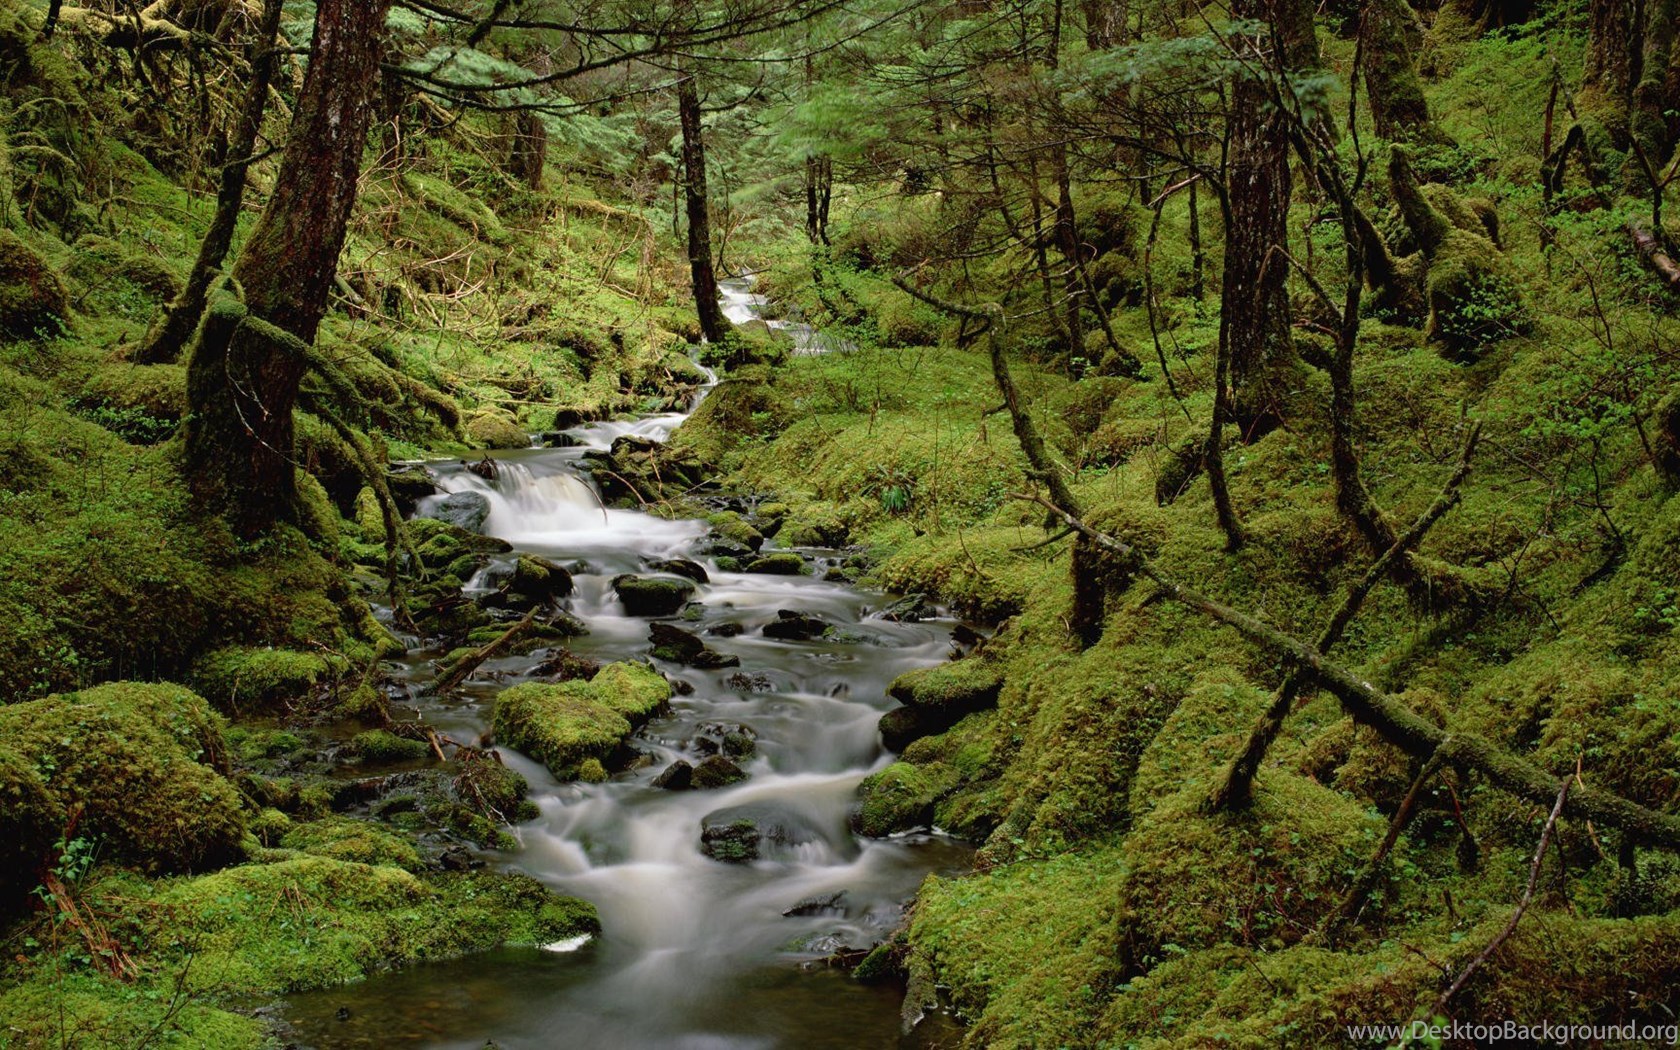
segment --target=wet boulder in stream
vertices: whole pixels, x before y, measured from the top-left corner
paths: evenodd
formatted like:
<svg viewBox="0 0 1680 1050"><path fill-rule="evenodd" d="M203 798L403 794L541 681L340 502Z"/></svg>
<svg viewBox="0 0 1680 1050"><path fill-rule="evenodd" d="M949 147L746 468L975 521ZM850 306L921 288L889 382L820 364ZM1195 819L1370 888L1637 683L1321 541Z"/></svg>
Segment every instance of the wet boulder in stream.
<svg viewBox="0 0 1680 1050"><path fill-rule="evenodd" d="M428 516L474 533L482 533L491 509L488 497L473 490L448 494L428 509Z"/></svg>
<svg viewBox="0 0 1680 1050"><path fill-rule="evenodd" d="M649 562L649 568L657 572L683 577L702 584L709 582L709 576L705 568L698 563L686 558L671 558L667 559L659 559Z"/></svg>
<svg viewBox="0 0 1680 1050"><path fill-rule="evenodd" d="M883 744L889 751L900 752L914 740L946 731L967 715L995 706L1003 684L1003 678L992 666L977 658L969 658L905 673L891 683L887 692L906 706L885 713L878 724Z"/></svg>
<svg viewBox="0 0 1680 1050"><path fill-rule="evenodd" d="M584 764L592 760L606 768L621 765L628 752L627 742L633 731L665 707L672 689L659 673L642 664L616 663L605 666L590 679L556 683L530 682L506 690L497 697L493 722L496 739L544 763L559 780L577 779Z"/></svg>
<svg viewBox="0 0 1680 1050"><path fill-rule="evenodd" d="M655 658L683 664L701 669L712 669L739 666L739 657L720 653L708 647L694 634L676 626L661 622L655 622L650 625L650 640L656 645L651 655Z"/></svg>
<svg viewBox="0 0 1680 1050"><path fill-rule="evenodd" d="M726 787L748 779L748 774L729 758L720 754L714 754L700 762L694 769L691 781L693 787L704 790Z"/></svg>
<svg viewBox="0 0 1680 1050"><path fill-rule="evenodd" d="M651 786L658 789L675 791L690 788L694 768L689 762L680 759L673 762L653 779Z"/></svg>
<svg viewBox="0 0 1680 1050"><path fill-rule="evenodd" d="M655 577L624 574L612 578L611 584L627 615L648 617L671 616L681 610L695 591L695 582L681 577Z"/></svg>
<svg viewBox="0 0 1680 1050"><path fill-rule="evenodd" d="M763 626L760 631L763 636L780 640L797 641L807 641L821 638L828 630L831 625L819 618L793 610L778 610L777 619Z"/></svg>
<svg viewBox="0 0 1680 1050"><path fill-rule="evenodd" d="M521 555L517 560L512 576L500 593L508 607L522 609L549 604L573 594L574 582L571 573L559 564L537 555Z"/></svg>
<svg viewBox="0 0 1680 1050"><path fill-rule="evenodd" d="M816 821L796 807L775 802L757 802L723 808L707 814L701 821L701 851L715 860L734 863L791 856L797 848L822 844L839 853L843 845Z"/></svg>
<svg viewBox="0 0 1680 1050"><path fill-rule="evenodd" d="M756 574L779 575L803 575L807 573L805 562L797 553L789 551L779 551L763 555L753 560L744 567L746 572Z"/></svg>

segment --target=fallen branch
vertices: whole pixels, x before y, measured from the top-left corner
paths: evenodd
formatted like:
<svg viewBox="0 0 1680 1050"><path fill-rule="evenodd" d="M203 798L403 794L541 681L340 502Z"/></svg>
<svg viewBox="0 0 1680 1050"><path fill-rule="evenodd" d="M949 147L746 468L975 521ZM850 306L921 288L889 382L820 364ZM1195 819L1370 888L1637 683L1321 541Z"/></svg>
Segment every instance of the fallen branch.
<svg viewBox="0 0 1680 1050"><path fill-rule="evenodd" d="M1390 571L1396 561L1407 556L1422 540L1428 530L1458 502L1460 487L1470 471L1470 463L1480 436L1480 424L1472 425L1457 467L1429 509L1372 564L1361 580L1350 590L1317 639L1314 647L1323 654L1335 646L1375 585ZM1209 800L1210 810L1242 808L1250 801L1254 776L1304 685L1304 677L1298 669L1289 673L1279 688L1271 705L1254 727L1242 752L1233 760L1226 776Z"/></svg>
<svg viewBox="0 0 1680 1050"><path fill-rule="evenodd" d="M1128 563L1133 571L1153 581L1165 596L1236 629L1245 638L1294 665L1320 688L1335 695L1353 719L1376 730L1388 744L1425 761L1439 750L1452 765L1477 771L1493 786L1530 801L1549 802L1554 796L1557 778L1528 760L1505 751L1479 735L1447 732L1307 644L1176 580L1125 542L1095 528L1037 494L1016 494L1016 498L1037 504ZM1570 795L1562 813L1572 819L1593 820L1597 825L1621 828L1636 841L1680 852L1680 817L1661 813L1599 788L1583 787Z"/></svg>
<svg viewBox="0 0 1680 1050"><path fill-rule="evenodd" d="M1670 290L1680 293L1680 265L1664 249L1657 236L1634 221L1629 221L1626 228L1642 258Z"/></svg>
<svg viewBox="0 0 1680 1050"><path fill-rule="evenodd" d="M1564 810L1573 780L1567 777L1562 780L1555 802L1544 826L1532 860L1528 879L1523 896L1507 923L1480 953L1465 966L1458 976L1436 1001L1430 1016L1443 1016L1449 1002L1475 972L1513 933L1530 905L1534 896L1543 860L1559 817Z"/></svg>
<svg viewBox="0 0 1680 1050"><path fill-rule="evenodd" d="M461 657L446 667L434 682L433 691L438 694L444 693L458 685L483 663L508 647L533 625L537 610L533 608L524 618L516 623L496 639Z"/></svg>

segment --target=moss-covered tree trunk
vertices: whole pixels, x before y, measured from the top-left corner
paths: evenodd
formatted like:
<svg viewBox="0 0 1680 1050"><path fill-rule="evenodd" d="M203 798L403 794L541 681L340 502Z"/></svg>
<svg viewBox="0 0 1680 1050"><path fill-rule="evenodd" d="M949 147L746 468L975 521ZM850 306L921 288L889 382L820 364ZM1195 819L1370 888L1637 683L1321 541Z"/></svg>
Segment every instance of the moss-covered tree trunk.
<svg viewBox="0 0 1680 1050"><path fill-rule="evenodd" d="M1259 77L1316 68L1321 61L1312 23L1313 8L1296 0L1240 0L1232 6L1234 16L1266 23L1270 32L1244 42L1251 70L1233 85L1229 117L1229 159L1225 175L1230 213L1223 270L1221 324L1227 330L1235 420L1250 434L1275 421L1297 357L1292 342L1285 250L1292 182L1285 120L1270 103L1268 88Z"/></svg>
<svg viewBox="0 0 1680 1050"><path fill-rule="evenodd" d="M229 251L243 202L249 168L254 158L277 58L276 43L283 6L282 0L266 0L256 36L250 48L251 79L225 151L227 159L221 172L215 212L190 273L179 294L161 312L133 357L140 363L174 362L187 346L202 317L213 284Z"/></svg>
<svg viewBox="0 0 1680 1050"><path fill-rule="evenodd" d="M1680 0L1646 0L1644 41L1640 77L1633 91L1632 135L1657 167L1664 164L1672 153L1680 126L1680 63L1676 63L1675 38L1680 26Z"/></svg>
<svg viewBox="0 0 1680 1050"><path fill-rule="evenodd" d="M1625 147L1628 115L1634 85L1638 80L1643 57L1637 0L1590 0L1588 45L1584 63L1583 82L1577 101L1582 114L1602 123L1617 147Z"/></svg>
<svg viewBox="0 0 1680 1050"><path fill-rule="evenodd" d="M250 314L307 343L312 343L325 310L353 206L373 109L372 95L379 78L386 0L318 0L311 58L273 194L234 266L233 275ZM259 533L288 511L294 499L293 408L306 363L294 348L263 336L255 326L236 323L204 325L189 367L188 390L191 413L185 432L187 465L197 493L220 508L243 536Z"/></svg>
<svg viewBox="0 0 1680 1050"><path fill-rule="evenodd" d="M508 164L509 173L521 183L532 190L541 190L547 152L548 138L547 129L538 113L523 109L515 118Z"/></svg>
<svg viewBox="0 0 1680 1050"><path fill-rule="evenodd" d="M1360 11L1359 36L1367 98L1376 131L1382 137L1393 140L1449 144L1450 140L1433 122L1414 61L1412 42L1415 17L1405 0L1365 0Z"/></svg>
<svg viewBox="0 0 1680 1050"><path fill-rule="evenodd" d="M721 312L711 244L709 202L704 141L698 86L692 74L683 76L678 88L687 229L687 252L698 321L706 341L719 343L729 331Z"/></svg>

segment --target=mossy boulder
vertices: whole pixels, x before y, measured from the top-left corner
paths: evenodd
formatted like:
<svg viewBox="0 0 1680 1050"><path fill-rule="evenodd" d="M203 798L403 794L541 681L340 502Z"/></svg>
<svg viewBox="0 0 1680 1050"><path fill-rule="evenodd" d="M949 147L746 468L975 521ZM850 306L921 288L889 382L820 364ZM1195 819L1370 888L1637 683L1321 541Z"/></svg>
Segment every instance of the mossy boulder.
<svg viewBox="0 0 1680 1050"><path fill-rule="evenodd" d="M849 819L855 833L869 837L881 837L930 824L934 817L934 808L939 799L956 785L957 777L955 771L940 763L918 766L901 760L867 777L859 786L859 803Z"/></svg>
<svg viewBox="0 0 1680 1050"><path fill-rule="evenodd" d="M611 583L627 615L653 617L674 615L685 605L695 591L694 581L681 577L623 575L613 577Z"/></svg>
<svg viewBox="0 0 1680 1050"><path fill-rule="evenodd" d="M10 747L0 745L0 916L4 916L20 905L36 883L36 870L48 857L51 847L66 825L66 815L62 806L48 789L35 764Z"/></svg>
<svg viewBox="0 0 1680 1050"><path fill-rule="evenodd" d="M481 447L492 449L520 449L529 447L531 443L530 436L511 415L497 411L483 411L469 416L463 423L463 432L470 441Z"/></svg>
<svg viewBox="0 0 1680 1050"><path fill-rule="evenodd" d="M803 505L783 520L778 542L787 547L817 547L830 548L843 546L850 539L850 529L840 510L835 504L819 501Z"/></svg>
<svg viewBox="0 0 1680 1050"><path fill-rule="evenodd" d="M715 534L723 540L738 547L753 551L759 550L765 541L763 534L754 526L739 514L733 511L720 511L707 516L705 520Z"/></svg>
<svg viewBox="0 0 1680 1050"><path fill-rule="evenodd" d="M1128 969L1140 973L1158 961L1164 944L1192 950L1221 944L1232 938L1251 945L1295 942L1338 904L1349 873L1358 871L1384 829L1380 817L1339 793L1282 770L1265 770L1256 782L1253 805L1243 813L1210 815L1202 811L1207 789L1198 784L1161 803L1141 820L1124 845L1130 863L1120 887L1121 954Z"/></svg>
<svg viewBox="0 0 1680 1050"><path fill-rule="evenodd" d="M573 593L574 583L571 573L557 562L535 555L522 555L517 560L514 572L503 593L516 607L527 608L534 605L550 604Z"/></svg>
<svg viewBox="0 0 1680 1050"><path fill-rule="evenodd" d="M292 823L279 840L279 847L311 855L364 864L396 867L418 872L423 866L420 854L412 842L375 821L350 817L334 816L302 823Z"/></svg>
<svg viewBox="0 0 1680 1050"><path fill-rule="evenodd" d="M174 298L180 290L180 279L167 264L151 256L129 251L116 240L94 234L86 234L76 239L66 274L92 292L120 283L136 290L154 303L166 302Z"/></svg>
<svg viewBox="0 0 1680 1050"><path fill-rule="evenodd" d="M592 760L604 767L617 765L629 735L665 705L672 693L669 684L656 672L641 664L615 663L602 668L592 679L557 683L526 683L504 691L496 698L494 729L499 740L544 763L560 779L576 779L585 763Z"/></svg>
<svg viewBox="0 0 1680 1050"><path fill-rule="evenodd" d="M22 830L57 811L40 807L51 805L82 811L76 833L100 842L101 857L153 873L210 870L238 858L245 829L237 792L215 767L226 763L221 720L202 698L182 687L168 684L117 683L0 708L0 738L31 759L50 800L38 798ZM32 792L27 780L15 782L12 788L27 800Z"/></svg>
<svg viewBox="0 0 1680 1050"><path fill-rule="evenodd" d="M375 729L359 733L350 741L350 748L357 756L365 761L386 763L416 761L423 759L430 753L431 747L426 741L404 737L385 729Z"/></svg>
<svg viewBox="0 0 1680 1050"><path fill-rule="evenodd" d="M922 714L928 720L950 724L963 715L996 705L1003 683L1002 675L991 665L981 660L971 658L907 672L893 681L888 688L889 695Z"/></svg>
<svg viewBox="0 0 1680 1050"><path fill-rule="evenodd" d="M31 339L58 335L67 329L70 312L69 294L62 279L43 257L10 230L0 230L0 333L15 339Z"/></svg>
<svg viewBox="0 0 1680 1050"><path fill-rule="evenodd" d="M1428 334L1456 358L1474 359L1486 344L1523 333L1530 327L1530 318L1518 288L1501 253L1489 239L1456 228L1447 233L1441 247L1429 264L1426 295L1429 309Z"/></svg>
<svg viewBox="0 0 1680 1050"><path fill-rule="evenodd" d="M333 677L335 668L330 658L318 654L279 649L248 647L227 647L206 653L194 662L189 680L193 687L223 710L232 712L271 709L308 698L315 690Z"/></svg>
<svg viewBox="0 0 1680 1050"><path fill-rule="evenodd" d="M717 789L730 786L748 779L748 774L729 757L719 754L714 754L699 762L694 768L690 778L690 786L696 789L705 790Z"/></svg>
<svg viewBox="0 0 1680 1050"><path fill-rule="evenodd" d="M76 412L134 444L156 444L173 436L181 419L186 414L185 369L175 364L141 365L126 363L112 363L95 368L72 403Z"/></svg>
<svg viewBox="0 0 1680 1050"><path fill-rule="evenodd" d="M538 945L600 930L594 910L587 902L557 895L529 876L478 871L423 877L399 868L305 854L266 864L253 864L166 885L155 894L159 915L168 915L170 940L191 946L193 960L188 979L191 989L226 994L270 995L347 983L403 963L452 958L505 945Z"/></svg>
<svg viewBox="0 0 1680 1050"><path fill-rule="evenodd" d="M765 555L755 559L746 565L746 572L758 574L781 575L802 575L807 573L805 562L798 554L790 551L782 551Z"/></svg>

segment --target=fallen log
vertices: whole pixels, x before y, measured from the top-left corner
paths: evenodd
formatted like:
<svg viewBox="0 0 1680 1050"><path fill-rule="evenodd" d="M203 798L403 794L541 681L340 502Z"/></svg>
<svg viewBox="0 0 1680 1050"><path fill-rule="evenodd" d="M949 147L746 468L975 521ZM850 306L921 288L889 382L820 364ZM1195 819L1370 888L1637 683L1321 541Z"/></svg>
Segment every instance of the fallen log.
<svg viewBox="0 0 1680 1050"><path fill-rule="evenodd" d="M1098 545L1126 560L1134 572L1154 582L1163 595L1236 629L1244 637L1291 664L1323 690L1335 695L1351 718L1377 731L1387 743L1426 762L1440 752L1445 763L1480 773L1492 785L1534 803L1550 806L1557 798L1558 779L1540 767L1476 735L1444 730L1307 644L1178 581L1122 540L1096 529L1038 494L1015 494L1017 498L1040 505ZM1624 830L1634 841L1680 852L1680 817L1662 813L1601 789L1585 787L1570 793L1562 815Z"/></svg>
<svg viewBox="0 0 1680 1050"><path fill-rule="evenodd" d="M1628 221L1626 228L1642 258L1670 290L1680 293L1680 265L1668 254L1660 240L1654 233L1633 221Z"/></svg>
<svg viewBox="0 0 1680 1050"><path fill-rule="evenodd" d="M433 692L440 694L457 686L476 668L508 647L535 623L536 609L532 609L525 617L516 623L501 635L477 649L462 656L444 668L433 684Z"/></svg>

